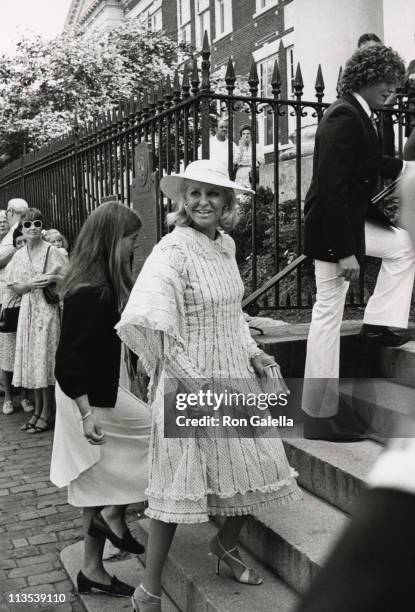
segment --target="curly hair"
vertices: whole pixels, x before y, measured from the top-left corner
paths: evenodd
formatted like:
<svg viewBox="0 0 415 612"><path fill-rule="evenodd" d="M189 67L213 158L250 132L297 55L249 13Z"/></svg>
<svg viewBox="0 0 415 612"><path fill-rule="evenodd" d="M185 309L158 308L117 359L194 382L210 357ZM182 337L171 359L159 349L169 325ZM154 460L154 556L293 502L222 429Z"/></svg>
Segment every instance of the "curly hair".
<svg viewBox="0 0 415 612"><path fill-rule="evenodd" d="M374 85L384 82L390 84L394 84L399 85L403 82L405 74L405 66L403 61L399 54L391 48L378 44L374 45L364 46L356 51L347 62L342 77L340 90L341 94L356 92L367 86Z"/></svg>

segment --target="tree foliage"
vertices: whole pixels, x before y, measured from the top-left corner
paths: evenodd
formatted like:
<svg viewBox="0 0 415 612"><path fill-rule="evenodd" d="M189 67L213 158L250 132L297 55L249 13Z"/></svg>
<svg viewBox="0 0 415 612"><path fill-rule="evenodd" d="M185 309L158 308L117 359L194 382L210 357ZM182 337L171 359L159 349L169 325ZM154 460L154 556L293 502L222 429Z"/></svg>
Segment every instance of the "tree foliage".
<svg viewBox="0 0 415 612"><path fill-rule="evenodd" d="M0 57L0 164L4 164L20 155L25 141L27 150L40 146L65 133L74 126L75 116L80 122L88 121L117 104L143 92L162 78L172 74L179 60L187 59L189 49L160 32L146 31L136 20L129 20L112 30L96 30L86 34L78 33L60 36L47 42L36 36L22 38L18 44L16 55Z"/></svg>

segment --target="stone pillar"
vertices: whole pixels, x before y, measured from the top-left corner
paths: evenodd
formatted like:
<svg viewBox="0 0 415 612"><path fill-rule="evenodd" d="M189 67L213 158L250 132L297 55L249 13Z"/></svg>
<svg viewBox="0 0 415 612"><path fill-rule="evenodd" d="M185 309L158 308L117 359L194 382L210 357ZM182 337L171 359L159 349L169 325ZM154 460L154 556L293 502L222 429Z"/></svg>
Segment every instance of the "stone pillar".
<svg viewBox="0 0 415 612"><path fill-rule="evenodd" d="M294 0L294 47L295 61L300 62L304 81L304 98L315 100L314 84L317 73L318 64L321 64L326 87L324 101L333 102L336 96L336 86L339 69L357 47L357 41L360 35L366 32L375 32L382 40L384 35L383 20L383 0L350 0L346 2L338 0Z"/></svg>

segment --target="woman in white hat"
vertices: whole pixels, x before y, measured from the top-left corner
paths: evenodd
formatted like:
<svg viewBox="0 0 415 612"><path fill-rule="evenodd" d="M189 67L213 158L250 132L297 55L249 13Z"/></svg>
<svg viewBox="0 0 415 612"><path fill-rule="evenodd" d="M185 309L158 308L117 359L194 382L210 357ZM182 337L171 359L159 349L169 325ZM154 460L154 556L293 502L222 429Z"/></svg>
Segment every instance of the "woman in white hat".
<svg viewBox="0 0 415 612"><path fill-rule="evenodd" d="M241 308L244 287L236 264L234 240L224 232L232 229L237 221L236 192L253 193L248 189L229 180L226 168L210 160L201 160L189 164L184 173L163 177L160 188L176 205L176 210L168 216L168 223L176 228L156 245L139 275L117 329L122 339L140 358L150 377L149 399L153 412L147 514L152 518L147 553L145 578L133 596L135 611L160 611L161 575L177 523L198 523L208 521L210 515L224 516L226 520L210 544L210 552L217 557L217 573L222 559L229 567L236 581L257 586L262 580L255 570L248 568L240 557L236 544L239 533L248 515L299 498L294 469L289 467L280 438L246 432L242 438L211 433L204 436L198 427L195 436L180 432L174 437L165 437L164 427L173 414L176 419L178 405L165 408L164 385L178 380L182 390L197 393L206 381L227 381L235 386L237 382L246 383L250 391L261 392L257 376L264 376L264 367L274 364L274 359L261 351L252 339Z"/></svg>

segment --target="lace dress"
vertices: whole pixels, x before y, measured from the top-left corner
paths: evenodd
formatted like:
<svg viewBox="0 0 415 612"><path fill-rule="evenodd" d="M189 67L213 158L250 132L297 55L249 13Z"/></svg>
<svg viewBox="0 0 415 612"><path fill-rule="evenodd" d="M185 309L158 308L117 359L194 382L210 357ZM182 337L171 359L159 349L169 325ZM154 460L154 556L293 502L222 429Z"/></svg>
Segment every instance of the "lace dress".
<svg viewBox="0 0 415 612"><path fill-rule="evenodd" d="M190 227L178 227L161 240L147 260L136 282L117 329L121 338L140 358L150 377L149 399L152 405L152 431L150 445L149 487L147 491L149 503L148 516L168 522L191 523L207 521L209 515L233 516L253 513L298 498L300 494L295 479L296 474L288 463L281 440L273 434L253 437L199 437L164 438L164 379L195 380L195 390L200 389L199 380L205 378L243 380L251 391L260 391L250 359L260 352L243 317L241 303L244 290L235 259L235 247L232 238L222 233L214 241Z"/></svg>

